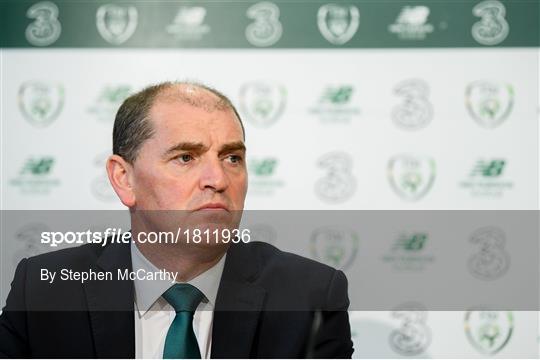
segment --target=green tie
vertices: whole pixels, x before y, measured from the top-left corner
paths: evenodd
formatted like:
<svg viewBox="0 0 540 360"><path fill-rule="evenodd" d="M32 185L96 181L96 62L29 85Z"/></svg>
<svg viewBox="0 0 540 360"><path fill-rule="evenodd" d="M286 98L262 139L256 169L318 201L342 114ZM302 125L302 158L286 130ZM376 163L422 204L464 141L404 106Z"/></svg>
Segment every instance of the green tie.
<svg viewBox="0 0 540 360"><path fill-rule="evenodd" d="M163 359L177 359L181 358L188 359L200 359L201 357L197 340L192 325L194 312L204 296L197 288L189 284L176 284L171 287L163 294L163 298L174 308L176 315L169 329L166 337L163 355Z"/></svg>

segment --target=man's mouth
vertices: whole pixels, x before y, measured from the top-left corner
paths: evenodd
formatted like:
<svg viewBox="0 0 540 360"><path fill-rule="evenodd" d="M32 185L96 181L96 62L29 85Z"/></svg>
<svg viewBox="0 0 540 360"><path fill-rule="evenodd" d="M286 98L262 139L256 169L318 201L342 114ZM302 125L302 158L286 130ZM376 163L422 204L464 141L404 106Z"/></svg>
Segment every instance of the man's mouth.
<svg viewBox="0 0 540 360"><path fill-rule="evenodd" d="M225 204L221 203L208 203L206 204L205 204L196 209L196 211L202 211L200 210L211 211L217 211L222 210L229 211L227 206Z"/></svg>

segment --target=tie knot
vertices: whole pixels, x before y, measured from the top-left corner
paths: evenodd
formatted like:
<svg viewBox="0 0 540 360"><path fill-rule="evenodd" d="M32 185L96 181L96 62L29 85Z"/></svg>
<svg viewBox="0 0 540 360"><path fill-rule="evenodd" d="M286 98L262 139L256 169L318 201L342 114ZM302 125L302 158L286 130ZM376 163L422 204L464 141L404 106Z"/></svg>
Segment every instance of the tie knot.
<svg viewBox="0 0 540 360"><path fill-rule="evenodd" d="M189 284L182 283L184 284L176 284L172 286L162 295L165 300L173 307L176 312L185 311L194 312L204 296L197 288Z"/></svg>

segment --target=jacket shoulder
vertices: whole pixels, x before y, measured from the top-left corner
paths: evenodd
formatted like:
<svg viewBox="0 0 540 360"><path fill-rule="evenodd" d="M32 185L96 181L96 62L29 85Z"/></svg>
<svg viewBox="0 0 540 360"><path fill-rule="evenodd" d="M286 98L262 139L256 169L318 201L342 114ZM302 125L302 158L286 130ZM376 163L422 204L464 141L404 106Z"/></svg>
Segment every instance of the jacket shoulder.
<svg viewBox="0 0 540 360"><path fill-rule="evenodd" d="M106 248L98 244L86 244L79 246L57 250L34 256L27 258L27 265L30 269L36 267L43 267L51 270L55 269L70 268L79 268L84 267L88 268L89 265L95 263L104 250Z"/></svg>
<svg viewBox="0 0 540 360"><path fill-rule="evenodd" d="M308 308L331 309L346 309L349 303L347 293L347 282L345 274L341 271L320 262L292 253L281 250L270 244L259 242L251 242L241 247L244 254L243 259L257 266L258 270L253 282L266 290L269 295L269 307L273 306L277 309L304 309Z"/></svg>
<svg viewBox="0 0 540 360"><path fill-rule="evenodd" d="M337 270L330 266L309 258L293 253L281 250L270 244L262 242L251 242L246 245L246 250L256 254L265 266L278 266L289 267L292 269L306 271L314 271L318 273L327 273L331 274Z"/></svg>

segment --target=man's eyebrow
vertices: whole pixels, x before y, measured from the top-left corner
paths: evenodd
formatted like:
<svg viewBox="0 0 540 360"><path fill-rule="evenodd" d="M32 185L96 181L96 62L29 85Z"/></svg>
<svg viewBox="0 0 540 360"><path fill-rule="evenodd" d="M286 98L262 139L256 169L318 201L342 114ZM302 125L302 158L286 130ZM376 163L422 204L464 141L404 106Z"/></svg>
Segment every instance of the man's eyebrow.
<svg viewBox="0 0 540 360"><path fill-rule="evenodd" d="M222 155L222 154L231 152L236 151L240 151L245 152L246 148L245 144L241 141L236 141L238 142L227 143L229 144L224 144L220 149L218 153L218 155Z"/></svg>
<svg viewBox="0 0 540 360"><path fill-rule="evenodd" d="M201 143L187 142L181 142L169 148L165 153L164 156L168 156L174 153L181 151L185 151L202 152L207 149L205 145Z"/></svg>

